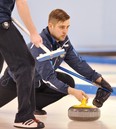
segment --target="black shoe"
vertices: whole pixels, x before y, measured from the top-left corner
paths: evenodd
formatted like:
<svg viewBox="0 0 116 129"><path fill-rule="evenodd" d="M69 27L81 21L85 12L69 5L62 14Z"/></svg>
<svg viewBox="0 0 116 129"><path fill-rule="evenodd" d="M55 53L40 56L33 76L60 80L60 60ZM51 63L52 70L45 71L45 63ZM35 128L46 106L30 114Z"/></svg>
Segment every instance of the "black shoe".
<svg viewBox="0 0 116 129"><path fill-rule="evenodd" d="M47 115L47 112L45 110L39 109L40 110L36 109L34 113L34 115Z"/></svg>

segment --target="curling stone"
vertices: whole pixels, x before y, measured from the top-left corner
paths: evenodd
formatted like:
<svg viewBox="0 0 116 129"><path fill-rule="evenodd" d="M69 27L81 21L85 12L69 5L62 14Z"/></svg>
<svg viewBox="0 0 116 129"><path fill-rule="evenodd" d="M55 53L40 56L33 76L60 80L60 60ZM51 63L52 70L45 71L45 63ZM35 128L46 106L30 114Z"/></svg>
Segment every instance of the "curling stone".
<svg viewBox="0 0 116 129"><path fill-rule="evenodd" d="M71 120L80 121L92 121L96 120L100 118L100 109L96 108L98 107L93 106L89 106L85 103L87 103L86 99L83 99L80 105L75 105L69 108L68 111L68 116Z"/></svg>

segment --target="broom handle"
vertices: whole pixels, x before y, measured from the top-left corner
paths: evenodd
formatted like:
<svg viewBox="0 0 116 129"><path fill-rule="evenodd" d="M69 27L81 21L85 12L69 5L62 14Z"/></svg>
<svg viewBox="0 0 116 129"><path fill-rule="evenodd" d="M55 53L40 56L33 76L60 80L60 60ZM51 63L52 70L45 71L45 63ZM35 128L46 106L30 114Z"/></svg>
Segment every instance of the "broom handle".
<svg viewBox="0 0 116 129"><path fill-rule="evenodd" d="M19 23L19 21L14 18L12 18L12 21L22 30L29 36L30 36L30 34L28 30L23 26ZM51 52L50 51L49 49L42 44L40 44L40 47L47 53ZM33 44L31 48L35 45Z"/></svg>
<svg viewBox="0 0 116 129"><path fill-rule="evenodd" d="M63 67L59 66L58 68L63 71L78 78L83 80L95 86L100 87L101 87L101 86L91 81L80 75L67 69ZM108 89L102 87L104 90L110 92Z"/></svg>

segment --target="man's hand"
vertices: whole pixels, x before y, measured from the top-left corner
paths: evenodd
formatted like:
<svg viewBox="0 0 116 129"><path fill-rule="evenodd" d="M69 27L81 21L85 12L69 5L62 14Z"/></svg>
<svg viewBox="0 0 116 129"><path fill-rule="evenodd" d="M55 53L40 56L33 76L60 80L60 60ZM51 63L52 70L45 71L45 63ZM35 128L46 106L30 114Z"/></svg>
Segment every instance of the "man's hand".
<svg viewBox="0 0 116 129"><path fill-rule="evenodd" d="M71 87L68 87L68 93L74 96L81 102L82 102L83 98L86 98L88 102L88 97L86 93L84 91L75 89Z"/></svg>
<svg viewBox="0 0 116 129"><path fill-rule="evenodd" d="M93 100L93 105L94 105L99 108L102 107L103 103L108 99L111 94L112 91L113 93L113 90L109 83L103 78L101 77L99 77L96 81L95 83L99 85L100 86L102 87L98 88L98 90L97 90L95 98Z"/></svg>
<svg viewBox="0 0 116 129"><path fill-rule="evenodd" d="M41 37L38 33L34 34L31 34L30 37L31 41L36 47L40 47L40 46L43 42L42 38Z"/></svg>
<svg viewBox="0 0 116 129"><path fill-rule="evenodd" d="M98 88L97 93L96 91L96 96L93 100L93 105L94 105L99 108L102 107L104 102L108 99L111 94L111 92L109 92L101 88Z"/></svg>

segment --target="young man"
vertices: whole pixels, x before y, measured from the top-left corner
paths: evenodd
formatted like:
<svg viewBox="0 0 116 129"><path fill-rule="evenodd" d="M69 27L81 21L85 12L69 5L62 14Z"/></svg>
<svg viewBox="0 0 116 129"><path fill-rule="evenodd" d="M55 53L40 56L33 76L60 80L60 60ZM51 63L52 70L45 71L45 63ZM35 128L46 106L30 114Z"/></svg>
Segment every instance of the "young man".
<svg viewBox="0 0 116 129"><path fill-rule="evenodd" d="M18 98L18 111L15 118L14 125L15 127L24 128L43 128L44 124L35 118L33 111L35 110L35 106L34 99L35 101L34 94L34 87L33 82L35 70L35 62L31 54L28 49L26 44L23 38L17 29L14 25L11 20L11 15L14 8L15 2L20 16L30 33L30 38L37 48L42 42L42 38L39 36L37 31L32 21L29 10L26 0L0 0L0 62L1 60L0 66L2 70L3 60L5 60L10 70L11 71L15 81L17 94ZM29 80L27 81L24 80Z"/></svg>
<svg viewBox="0 0 116 129"><path fill-rule="evenodd" d="M73 87L75 86L74 81L72 77L66 74L61 72L57 72L56 70L63 61L64 61L72 68L78 73L82 75L88 79L101 85L101 88L98 89L96 96L94 100L94 105L98 106L96 107L101 107L103 103L110 95L112 91L112 89L110 85L104 80L102 76L90 67L79 55L74 49L67 35L70 24L70 17L64 10L60 9L55 9L49 14L48 25L41 33L43 40L44 45L50 50L54 50L60 47L65 49L66 54L53 59L41 62L37 61L36 57L40 54L45 52L40 48L35 47L35 46L31 49L30 50L32 54L35 59L36 65L35 81L36 93L36 114L46 114L46 112L42 109L46 106L54 102L55 102L68 94L72 94L74 96L80 101L84 98L88 99L88 97L85 93L84 91L76 89ZM0 89L0 98L3 98L0 102L0 107L4 105L16 97L16 93L15 88L16 88L15 84L14 79L11 72L8 70L6 70L4 76L1 78L0 83L1 84ZM11 92L11 94L7 96L5 95L9 92ZM106 91L103 88L109 89ZM33 44L29 44L29 48L31 45Z"/></svg>

